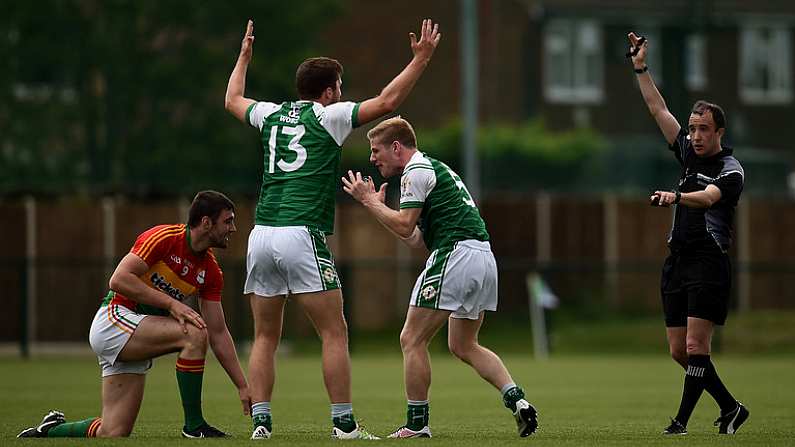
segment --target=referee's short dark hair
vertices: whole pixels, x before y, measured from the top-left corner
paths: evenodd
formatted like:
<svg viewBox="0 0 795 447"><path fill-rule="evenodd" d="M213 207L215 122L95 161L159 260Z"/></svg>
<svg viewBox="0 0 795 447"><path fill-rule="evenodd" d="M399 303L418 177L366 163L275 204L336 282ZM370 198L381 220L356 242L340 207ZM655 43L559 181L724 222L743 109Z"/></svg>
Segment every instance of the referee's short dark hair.
<svg viewBox="0 0 795 447"><path fill-rule="evenodd" d="M188 215L188 227L193 228L199 225L203 217L207 215L214 223L223 210L235 211L235 204L227 197L223 194L219 192L211 190L205 190L197 193L191 204Z"/></svg>
<svg viewBox="0 0 795 447"><path fill-rule="evenodd" d="M706 111L710 111L716 126L716 130L722 128L726 128L726 120L725 115L721 107L716 104L708 102L704 100L698 100L694 105L691 112L692 114L703 115Z"/></svg>

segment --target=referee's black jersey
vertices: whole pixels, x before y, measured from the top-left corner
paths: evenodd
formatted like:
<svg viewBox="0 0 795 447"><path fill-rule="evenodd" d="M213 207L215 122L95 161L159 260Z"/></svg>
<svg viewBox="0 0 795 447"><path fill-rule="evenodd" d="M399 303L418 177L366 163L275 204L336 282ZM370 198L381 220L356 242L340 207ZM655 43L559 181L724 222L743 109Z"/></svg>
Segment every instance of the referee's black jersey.
<svg viewBox="0 0 795 447"><path fill-rule="evenodd" d="M717 247L725 253L731 245L732 223L736 206L744 185L744 171L737 159L732 156L732 149L725 147L717 154L707 157L698 157L694 151L687 130L682 128L670 148L683 168L679 183L678 190L683 193L705 190L708 185L713 184L721 190L721 199L709 208L691 208L681 205L676 205L673 225L668 242L671 249L690 248L696 249Z"/></svg>

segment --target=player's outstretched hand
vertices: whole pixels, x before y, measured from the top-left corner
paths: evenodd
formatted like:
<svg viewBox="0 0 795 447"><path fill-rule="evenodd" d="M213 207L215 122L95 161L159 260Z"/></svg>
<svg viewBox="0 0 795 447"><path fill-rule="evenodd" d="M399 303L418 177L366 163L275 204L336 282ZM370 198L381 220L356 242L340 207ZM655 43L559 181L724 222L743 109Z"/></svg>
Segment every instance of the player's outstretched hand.
<svg viewBox="0 0 795 447"><path fill-rule="evenodd" d="M645 60L647 51L648 41L644 38L642 43L640 43L641 37L637 35L633 32L628 33L628 37L630 44L629 50L628 50L630 54L635 53L631 57L632 62L634 67L638 69L642 69L646 64ZM636 48L638 50L636 54L634 51ZM636 47L640 44L640 48Z"/></svg>
<svg viewBox="0 0 795 447"><path fill-rule="evenodd" d="M188 333L187 326L189 323L200 329L206 329L206 324L201 316L194 310L190 307L176 300L170 300L171 304L169 311L172 317L177 320L182 328L184 334Z"/></svg>
<svg viewBox="0 0 795 447"><path fill-rule="evenodd" d="M254 37L253 33L254 25L252 20L248 20L245 34L241 43L240 58L249 63L252 57L253 49Z"/></svg>
<svg viewBox="0 0 795 447"><path fill-rule="evenodd" d="M359 171L355 173L349 169L347 177L342 177L343 189L355 199L362 203L374 199L384 204L387 184L386 182L382 184L378 191L376 191L371 177L363 177Z"/></svg>
<svg viewBox="0 0 795 447"><path fill-rule="evenodd" d="M431 58L441 38L441 34L439 31L439 25L433 23L431 19L424 19L422 22L419 41L413 32L409 34L411 44L411 48L415 58L419 58L427 61Z"/></svg>

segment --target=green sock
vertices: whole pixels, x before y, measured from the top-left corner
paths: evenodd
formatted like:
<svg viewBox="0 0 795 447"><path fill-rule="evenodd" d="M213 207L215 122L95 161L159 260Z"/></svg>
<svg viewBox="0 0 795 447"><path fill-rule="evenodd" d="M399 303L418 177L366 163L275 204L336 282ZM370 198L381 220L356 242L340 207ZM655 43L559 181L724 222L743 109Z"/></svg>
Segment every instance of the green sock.
<svg viewBox="0 0 795 447"><path fill-rule="evenodd" d="M417 431L428 425L429 421L429 404L427 400L423 401L413 401L409 400L407 407L407 418L406 427L411 430Z"/></svg>
<svg viewBox="0 0 795 447"><path fill-rule="evenodd" d="M96 432L101 424L101 418L90 418L81 421L62 423L50 429L47 434L47 437L78 437L83 438L96 436Z"/></svg>
<svg viewBox="0 0 795 447"><path fill-rule="evenodd" d="M349 433L355 429L356 429L356 423L352 413L347 413L339 416L332 417L332 422L335 427L345 432L345 433Z"/></svg>
<svg viewBox="0 0 795 447"><path fill-rule="evenodd" d="M176 375L185 416L185 429L191 431L207 423L203 417L201 405L201 399L204 364L204 359L193 360L178 358L176 366Z"/></svg>
<svg viewBox="0 0 795 447"><path fill-rule="evenodd" d="M272 419L270 414L257 414L252 417L253 426L255 427L260 426L264 426L270 432L272 432Z"/></svg>
<svg viewBox="0 0 795 447"><path fill-rule="evenodd" d="M503 401L505 406L512 411L516 411L516 404L519 400L524 399L525 395L521 387L514 385L508 389L503 392Z"/></svg>

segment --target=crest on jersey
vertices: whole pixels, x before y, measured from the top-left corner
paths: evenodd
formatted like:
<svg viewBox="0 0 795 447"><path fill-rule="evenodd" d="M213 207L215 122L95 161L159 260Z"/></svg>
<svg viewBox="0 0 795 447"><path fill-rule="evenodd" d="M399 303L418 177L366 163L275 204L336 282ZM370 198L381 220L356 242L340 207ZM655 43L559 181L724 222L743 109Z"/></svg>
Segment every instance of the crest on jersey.
<svg viewBox="0 0 795 447"><path fill-rule="evenodd" d="M300 112L301 106L300 104L295 102L291 102L290 106L290 110L288 113L289 118L291 118L297 120L300 116Z"/></svg>
<svg viewBox="0 0 795 447"><path fill-rule="evenodd" d="M197 284L203 285L205 281L205 277L206 271L204 270L200 270L196 277Z"/></svg>
<svg viewBox="0 0 795 447"><path fill-rule="evenodd" d="M433 298L436 295L437 291L434 286L430 285L427 285L421 292L421 294L424 300L429 300Z"/></svg>
<svg viewBox="0 0 795 447"><path fill-rule="evenodd" d="M326 267L323 272L323 278L325 282L333 282L337 279L336 273L333 268L329 267Z"/></svg>
<svg viewBox="0 0 795 447"><path fill-rule="evenodd" d="M414 197L414 196L413 192L409 189L411 186L411 180L407 177L404 176L401 180L401 196L400 194L401 199L405 199L410 197Z"/></svg>

